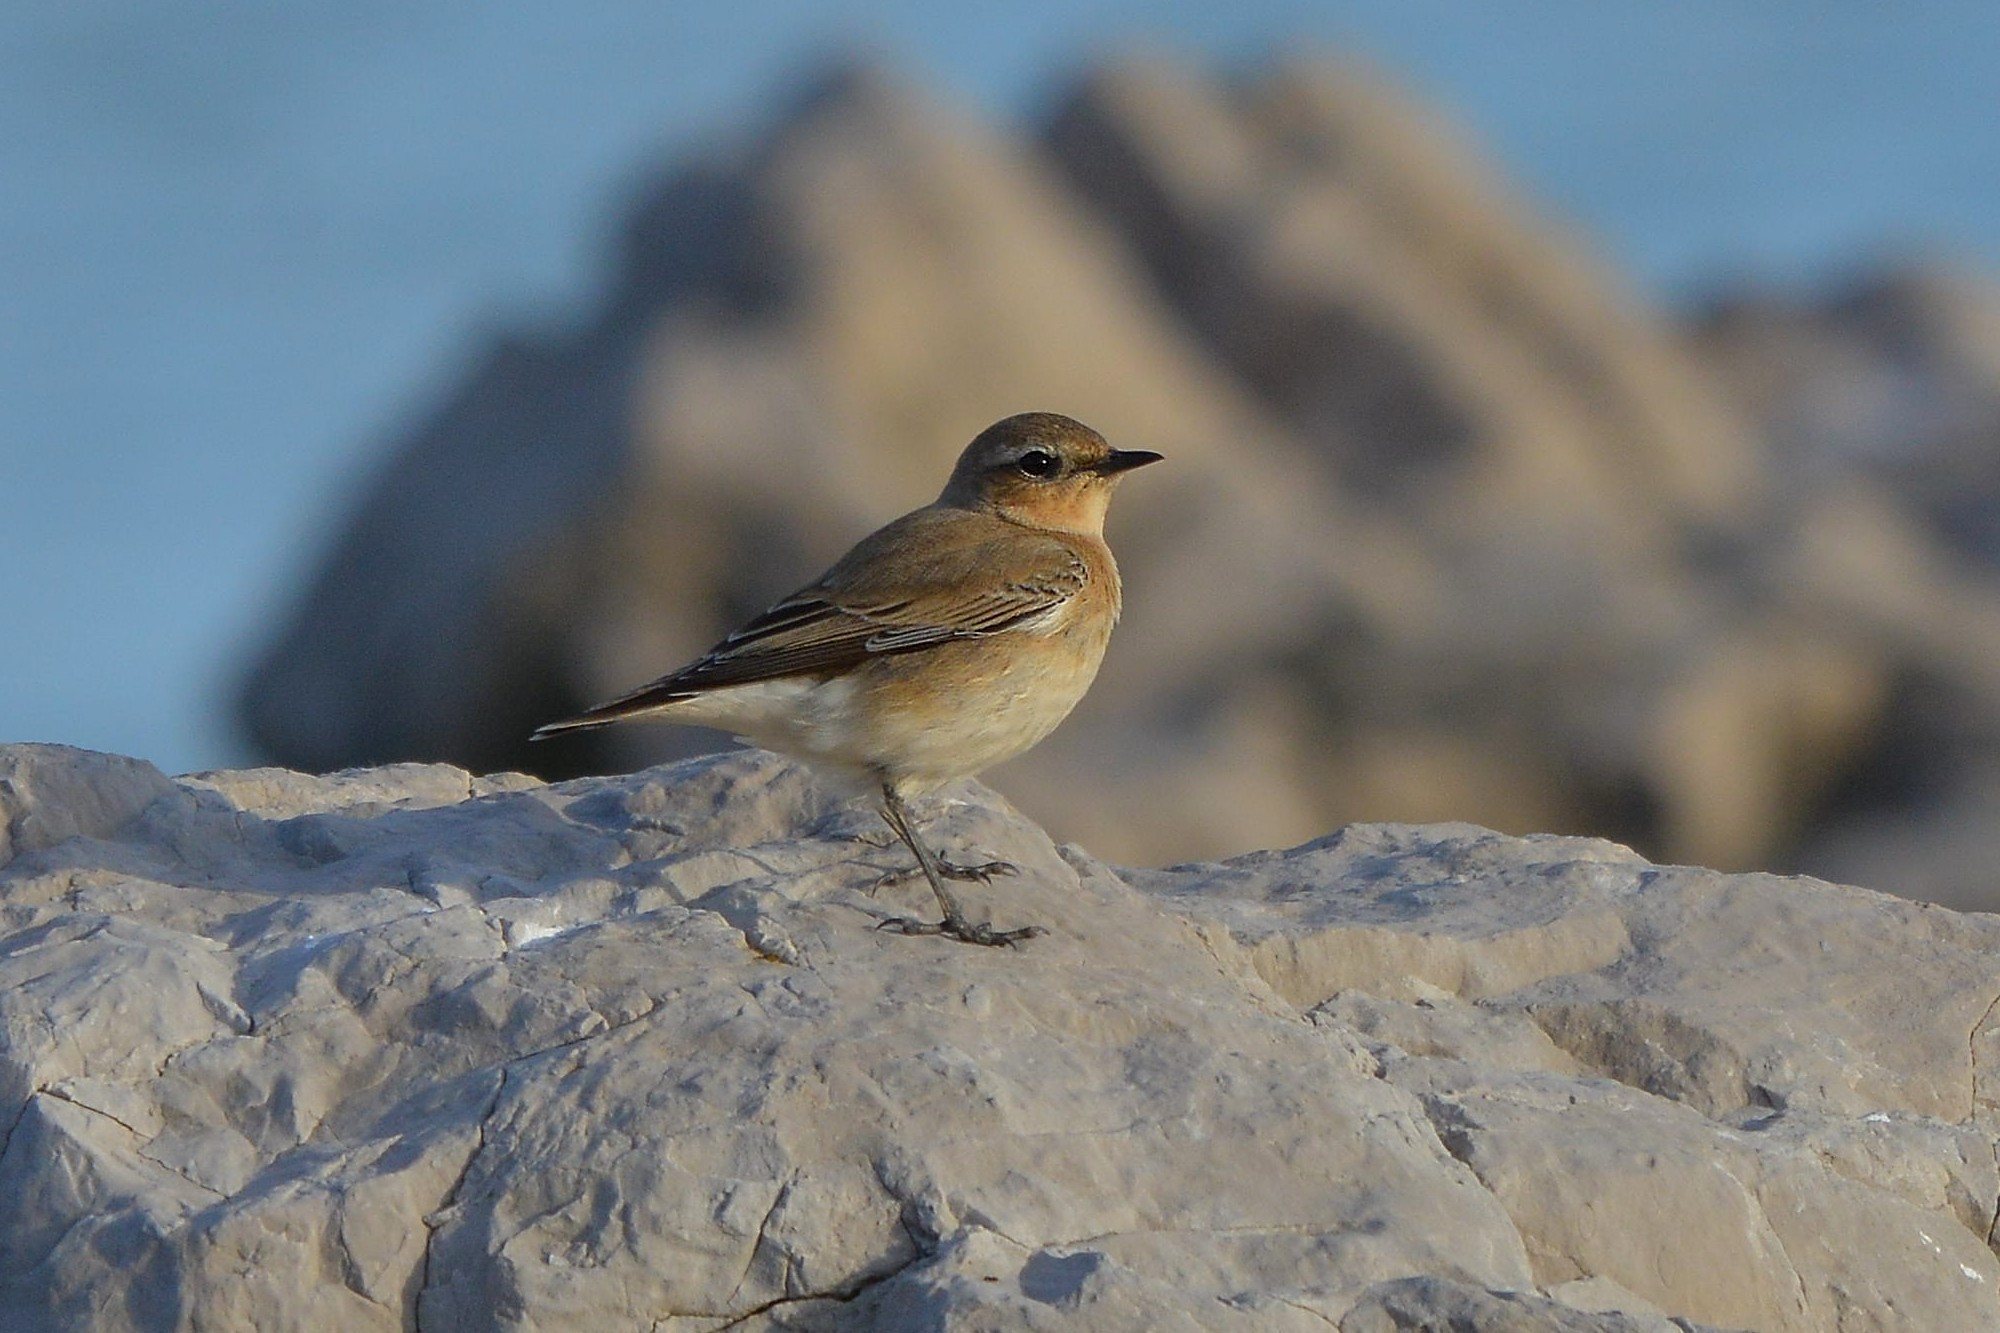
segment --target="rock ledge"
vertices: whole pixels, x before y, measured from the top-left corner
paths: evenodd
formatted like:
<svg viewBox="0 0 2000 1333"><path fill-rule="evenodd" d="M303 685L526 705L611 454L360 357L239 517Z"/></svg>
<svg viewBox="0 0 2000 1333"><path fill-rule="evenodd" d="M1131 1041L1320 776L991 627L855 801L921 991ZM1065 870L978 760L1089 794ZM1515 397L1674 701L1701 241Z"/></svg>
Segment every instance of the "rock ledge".
<svg viewBox="0 0 2000 1333"><path fill-rule="evenodd" d="M1119 870L1049 839L983 786L963 784L923 812L940 845L1016 861L1022 873L969 895L977 913L1051 930L1021 949L991 951L876 932L879 919L928 905L920 883L870 888L899 862L870 811L833 802L802 768L755 751L558 785L419 764L315 777L273 769L168 778L141 762L58 747L0 746L0 1197L0 1328L1337 1329L2000 1329L1993 1009L2000 998L2000 921L1812 881L1656 866L1598 840L1505 837L1470 826L1355 826L1291 850L1160 870Z"/></svg>

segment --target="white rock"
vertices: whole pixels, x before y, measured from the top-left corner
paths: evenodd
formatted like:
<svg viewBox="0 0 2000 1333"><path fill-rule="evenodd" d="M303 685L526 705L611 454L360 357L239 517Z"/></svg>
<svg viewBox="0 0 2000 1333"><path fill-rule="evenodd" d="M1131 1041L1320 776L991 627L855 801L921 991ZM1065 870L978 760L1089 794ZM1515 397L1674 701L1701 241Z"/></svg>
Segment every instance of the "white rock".
<svg viewBox="0 0 2000 1333"><path fill-rule="evenodd" d="M870 891L903 857L852 837L872 825L786 761L753 751L553 788L422 765L314 778L271 771L170 780L136 762L53 747L0 747L8 839L0 859L0 1328L721 1328L928 1329L1404 1328L1666 1330L1666 1321L1804 1331L1851 1318L1885 1327L1995 1329L1993 1008L2000 997L2000 922L1809 881L1657 868L1610 844L1442 827L1359 826L1291 851L1160 871L1119 871L1049 841L985 789L966 783L919 812L941 848L1016 861L1022 873L966 892L976 915L1050 931L1016 949L988 950L876 931L884 917L930 909L921 883Z"/></svg>

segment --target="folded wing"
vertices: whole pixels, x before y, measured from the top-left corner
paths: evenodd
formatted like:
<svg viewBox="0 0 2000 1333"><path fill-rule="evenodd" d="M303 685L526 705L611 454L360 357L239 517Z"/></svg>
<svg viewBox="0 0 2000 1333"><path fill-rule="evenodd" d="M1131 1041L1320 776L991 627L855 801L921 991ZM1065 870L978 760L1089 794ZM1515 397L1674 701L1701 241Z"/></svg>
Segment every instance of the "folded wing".
<svg viewBox="0 0 2000 1333"><path fill-rule="evenodd" d="M813 585L785 599L740 628L698 660L639 689L533 733L536 738L608 724L710 690L775 679L839 673L878 656L916 652L948 642L1034 629L1055 619L1088 582L1090 569L1076 551L1056 538L1024 542L1019 528L991 534L984 540L924 543L923 534L896 531L924 515L922 511L872 536Z"/></svg>

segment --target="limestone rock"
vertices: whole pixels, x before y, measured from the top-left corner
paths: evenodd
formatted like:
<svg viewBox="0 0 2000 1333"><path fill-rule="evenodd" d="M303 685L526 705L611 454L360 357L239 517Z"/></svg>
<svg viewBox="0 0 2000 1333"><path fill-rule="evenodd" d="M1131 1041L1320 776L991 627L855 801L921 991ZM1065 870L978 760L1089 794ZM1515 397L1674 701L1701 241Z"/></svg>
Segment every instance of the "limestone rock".
<svg viewBox="0 0 2000 1333"><path fill-rule="evenodd" d="M1722 302L1697 327L1697 344L1719 379L1760 419L1797 491L1771 555L1772 572L1795 606L1815 606L1867 638L1893 689L1882 701L1878 723L1844 761L1847 808L1807 830L1793 864L1959 906L1991 910L2000 905L1987 884L2000 790L2000 464L2000 283L1964 264L1909 260L1813 298L1744 292Z"/></svg>
<svg viewBox="0 0 2000 1333"><path fill-rule="evenodd" d="M870 809L841 804L799 766L754 750L562 785L420 764L315 777L268 769L169 779L134 761L47 746L0 747L10 811L37 812L0 867L0 1263L0 1327L865 1329L1453 1328L2000 1328L1994 1229L2000 922L1811 881L1656 867L1614 844L1450 826L1358 826L1287 851L1154 871L1118 870L1046 836L979 785L952 787L919 811L937 844L1015 861L1021 872L970 892L973 911L1050 934L1005 951L881 933L882 918L928 907L921 885L877 883L903 863Z"/></svg>
<svg viewBox="0 0 2000 1333"><path fill-rule="evenodd" d="M1087 76L1048 129L1048 142L1065 175L1135 243L1170 298L1211 346L1355 485L1425 525L1478 537L1481 528L1550 524L1595 548L1659 541L1675 522L1723 523L1750 510L1762 481L1748 423L1576 237L1529 209L1452 127L1355 62L1300 63L1234 87L1159 60L1121 60Z"/></svg>

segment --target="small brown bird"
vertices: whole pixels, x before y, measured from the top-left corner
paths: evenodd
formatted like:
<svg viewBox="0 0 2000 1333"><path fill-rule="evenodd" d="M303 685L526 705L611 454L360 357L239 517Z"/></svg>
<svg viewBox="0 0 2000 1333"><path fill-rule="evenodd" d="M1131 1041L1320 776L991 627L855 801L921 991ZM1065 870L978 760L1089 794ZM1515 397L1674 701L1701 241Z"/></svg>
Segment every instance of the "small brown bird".
<svg viewBox="0 0 2000 1333"><path fill-rule="evenodd" d="M977 945L1004 945L1041 933L1036 926L1003 931L969 921L944 883L948 879L984 881L1015 868L1000 861L964 867L938 858L916 835L905 798L1019 755L1049 734L1079 701L1096 675L1121 606L1120 577L1101 533L1111 493L1123 472L1161 459L1155 452L1115 450L1094 430L1058 413L1027 413L1006 418L984 431L963 451L939 499L866 537L817 580L731 634L699 660L624 696L535 731L535 739L639 718L720 728L881 791L883 816L914 854L944 913L938 924L896 918L883 924L907 934L939 934Z"/></svg>

